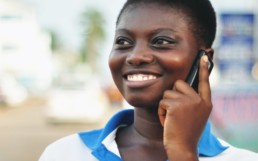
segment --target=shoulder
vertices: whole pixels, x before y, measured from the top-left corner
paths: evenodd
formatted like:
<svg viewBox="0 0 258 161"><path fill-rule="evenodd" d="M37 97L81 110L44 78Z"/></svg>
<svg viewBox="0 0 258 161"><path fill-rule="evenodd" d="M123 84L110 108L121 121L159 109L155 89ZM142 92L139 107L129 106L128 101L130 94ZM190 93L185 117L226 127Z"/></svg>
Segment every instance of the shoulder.
<svg viewBox="0 0 258 161"><path fill-rule="evenodd" d="M39 161L70 161L74 160L79 161L96 161L95 157L92 154L92 149L96 149L97 147L101 147L102 144L109 145L109 141L114 141L116 129L121 126L125 126L129 125L133 123L133 110L123 110L114 115L108 122L103 129L99 129L83 132L65 137L58 140L48 146L40 157ZM110 148L114 150L111 152L118 153L117 147L115 146ZM115 144L110 144L113 145Z"/></svg>
<svg viewBox="0 0 258 161"><path fill-rule="evenodd" d="M238 148L231 145L225 141L220 139L219 140L223 146L228 146L228 150L227 148L225 151L218 155L214 157L208 158L204 157L200 158L200 161L234 161L258 161L258 153L253 152L249 150Z"/></svg>
<svg viewBox="0 0 258 161"><path fill-rule="evenodd" d="M244 149L235 147L231 145L225 141L224 140L220 140L221 143L226 145L230 147L226 150L225 149L224 155L222 152L222 156L225 155L223 156L228 156L229 158L230 159L236 161L241 161L245 160L252 161L257 161L258 159L258 153L253 152L249 150Z"/></svg>
<svg viewBox="0 0 258 161"><path fill-rule="evenodd" d="M73 134L60 139L47 146L40 158L39 161L69 161L73 160L80 161L95 161L91 154L91 150L87 147L84 144L79 137L78 134Z"/></svg>

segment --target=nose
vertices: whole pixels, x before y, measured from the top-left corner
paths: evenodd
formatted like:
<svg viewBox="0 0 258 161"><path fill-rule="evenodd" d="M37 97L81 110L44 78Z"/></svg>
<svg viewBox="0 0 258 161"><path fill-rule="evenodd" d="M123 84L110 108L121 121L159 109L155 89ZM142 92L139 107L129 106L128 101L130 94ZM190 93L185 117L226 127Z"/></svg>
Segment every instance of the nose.
<svg viewBox="0 0 258 161"><path fill-rule="evenodd" d="M144 45L142 44L138 44L140 45L136 45L133 50L132 50L130 54L129 53L126 59L126 63L129 65L137 66L145 64L150 64L154 62L154 57L151 50L149 49L147 48L149 47L144 47Z"/></svg>

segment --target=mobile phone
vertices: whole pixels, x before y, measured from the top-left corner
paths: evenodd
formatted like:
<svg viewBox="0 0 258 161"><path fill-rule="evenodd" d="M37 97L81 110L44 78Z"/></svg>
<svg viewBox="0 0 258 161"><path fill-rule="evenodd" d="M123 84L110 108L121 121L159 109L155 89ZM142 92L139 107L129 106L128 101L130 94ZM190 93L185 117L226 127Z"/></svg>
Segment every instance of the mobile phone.
<svg viewBox="0 0 258 161"><path fill-rule="evenodd" d="M199 66L201 58L203 55L207 55L208 57L209 64L208 66L209 74L211 73L213 66L214 65L211 59L207 53L203 50L200 50L197 55L194 61L190 71L186 79L186 82L193 88L194 88L195 91L198 92L199 73Z"/></svg>

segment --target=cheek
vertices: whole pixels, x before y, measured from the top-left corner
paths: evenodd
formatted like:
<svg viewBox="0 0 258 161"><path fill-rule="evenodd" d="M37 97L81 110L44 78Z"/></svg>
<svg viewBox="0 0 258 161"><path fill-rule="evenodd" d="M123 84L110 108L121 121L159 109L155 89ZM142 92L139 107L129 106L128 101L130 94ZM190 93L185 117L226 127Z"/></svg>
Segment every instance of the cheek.
<svg viewBox="0 0 258 161"><path fill-rule="evenodd" d="M109 66L113 79L113 80L117 86L119 88L120 88L122 79L121 70L123 66L124 62L124 57L121 53L120 55L118 54L111 53L109 57Z"/></svg>
<svg viewBox="0 0 258 161"><path fill-rule="evenodd" d="M121 54L122 55L116 54L111 52L110 56L109 57L109 63L108 61L110 70L112 73L112 74L115 73L117 73L121 67L122 67L124 62L123 59L123 55Z"/></svg>
<svg viewBox="0 0 258 161"><path fill-rule="evenodd" d="M187 57L175 57L171 56L170 58L164 59L162 64L163 66L171 77L175 80L179 79L184 80L186 77L191 67L191 64L192 60L191 60Z"/></svg>

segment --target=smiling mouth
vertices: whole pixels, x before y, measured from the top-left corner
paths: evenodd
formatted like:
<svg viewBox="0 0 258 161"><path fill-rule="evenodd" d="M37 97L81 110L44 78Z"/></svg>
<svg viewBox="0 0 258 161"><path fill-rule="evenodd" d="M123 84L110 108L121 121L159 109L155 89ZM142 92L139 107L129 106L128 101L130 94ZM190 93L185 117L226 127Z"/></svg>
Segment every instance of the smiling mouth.
<svg viewBox="0 0 258 161"><path fill-rule="evenodd" d="M158 78L156 75L146 74L128 74L130 75L126 75L128 76L126 77L128 81L136 82L137 81L143 81L154 80Z"/></svg>

